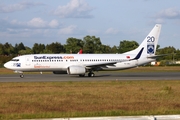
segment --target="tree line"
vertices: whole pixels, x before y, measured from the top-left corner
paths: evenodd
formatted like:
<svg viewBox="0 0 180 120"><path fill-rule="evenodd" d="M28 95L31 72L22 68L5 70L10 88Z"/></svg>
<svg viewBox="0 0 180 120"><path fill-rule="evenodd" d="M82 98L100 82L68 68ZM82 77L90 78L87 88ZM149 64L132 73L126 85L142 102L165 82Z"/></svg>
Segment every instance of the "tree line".
<svg viewBox="0 0 180 120"><path fill-rule="evenodd" d="M99 37L91 36L87 35L89 36L86 36L82 39L73 38L73 37L67 39L65 44L64 45L59 42L55 42L46 45L41 43L34 43L33 47L31 48L27 46L25 46L22 42L20 43L16 43L15 46L7 42L4 44L0 43L0 55L1 55L0 59L0 63L1 65L5 63L7 61L18 55L31 54L53 53L59 54L60 53L76 53L81 49L83 49L83 53L123 53L134 49L138 47L139 45L136 41L132 40L133 41L126 40L120 41L118 45L111 46L102 44L102 43ZM169 54L169 55L158 58L158 61L165 61L163 60L170 61L176 61L180 60L180 50L178 49L176 49L172 46L167 47L163 48L160 49L160 46L158 44L157 49L157 55L162 54Z"/></svg>

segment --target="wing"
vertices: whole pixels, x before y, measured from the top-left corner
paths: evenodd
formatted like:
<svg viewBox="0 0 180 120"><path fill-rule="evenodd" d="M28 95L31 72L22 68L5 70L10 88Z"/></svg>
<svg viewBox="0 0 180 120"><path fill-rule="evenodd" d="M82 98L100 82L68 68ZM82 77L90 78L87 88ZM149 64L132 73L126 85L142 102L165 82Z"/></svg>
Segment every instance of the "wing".
<svg viewBox="0 0 180 120"><path fill-rule="evenodd" d="M96 68L101 67L106 67L107 65L110 66L115 66L113 65L120 62L124 62L134 60L138 60L140 58L144 48L144 46L139 52L133 59L129 59L121 61L110 61L106 62L96 63L92 64L94 63L90 64L85 64L84 66L88 69Z"/></svg>
<svg viewBox="0 0 180 120"><path fill-rule="evenodd" d="M88 65L85 64L86 67L99 67L109 65L113 65L119 62L117 61L112 61L114 62L110 61L112 62L108 61L110 62L97 63L99 64L95 63L97 64L86 64Z"/></svg>

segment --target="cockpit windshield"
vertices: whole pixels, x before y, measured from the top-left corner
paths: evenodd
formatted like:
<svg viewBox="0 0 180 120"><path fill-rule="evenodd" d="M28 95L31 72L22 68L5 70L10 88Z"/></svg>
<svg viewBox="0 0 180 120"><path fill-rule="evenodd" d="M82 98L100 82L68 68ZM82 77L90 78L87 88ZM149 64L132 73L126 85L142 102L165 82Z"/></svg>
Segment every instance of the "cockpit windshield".
<svg viewBox="0 0 180 120"><path fill-rule="evenodd" d="M10 61L19 61L19 59L13 59Z"/></svg>

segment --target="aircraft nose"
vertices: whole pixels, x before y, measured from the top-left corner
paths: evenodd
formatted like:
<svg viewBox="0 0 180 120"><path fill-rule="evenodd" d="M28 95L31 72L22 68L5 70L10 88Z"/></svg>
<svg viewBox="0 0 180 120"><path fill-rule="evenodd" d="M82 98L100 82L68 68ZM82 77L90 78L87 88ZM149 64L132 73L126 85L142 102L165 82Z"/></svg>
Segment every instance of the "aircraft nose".
<svg viewBox="0 0 180 120"><path fill-rule="evenodd" d="M10 66L8 62L4 64L5 69L6 68L9 68Z"/></svg>

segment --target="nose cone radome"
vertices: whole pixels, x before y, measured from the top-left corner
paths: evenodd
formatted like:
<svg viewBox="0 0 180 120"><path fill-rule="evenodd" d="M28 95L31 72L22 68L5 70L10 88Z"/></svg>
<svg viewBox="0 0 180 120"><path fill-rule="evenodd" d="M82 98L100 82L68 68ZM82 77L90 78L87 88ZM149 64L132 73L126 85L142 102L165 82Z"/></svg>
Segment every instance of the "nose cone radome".
<svg viewBox="0 0 180 120"><path fill-rule="evenodd" d="M5 69L6 67L8 70L10 66L8 61L7 63L4 64Z"/></svg>

